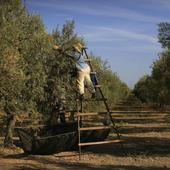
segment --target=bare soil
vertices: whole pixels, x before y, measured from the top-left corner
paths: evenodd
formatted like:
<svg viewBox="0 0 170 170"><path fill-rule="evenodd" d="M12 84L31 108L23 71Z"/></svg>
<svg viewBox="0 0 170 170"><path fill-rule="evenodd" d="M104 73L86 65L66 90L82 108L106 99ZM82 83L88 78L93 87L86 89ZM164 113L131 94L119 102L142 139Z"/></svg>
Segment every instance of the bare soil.
<svg viewBox="0 0 170 170"><path fill-rule="evenodd" d="M124 150L121 149L120 144L109 144L93 146L83 149L82 153L81 160L79 160L78 152L64 152L52 155L41 156L39 155L25 155L22 149L16 147L8 149L0 148L0 170L64 170L62 169L71 170L79 169L82 170L163 170L170 169L170 113L129 113L123 114L115 114L114 116L117 121L123 121L123 123L119 130L122 140L123 140Z"/></svg>

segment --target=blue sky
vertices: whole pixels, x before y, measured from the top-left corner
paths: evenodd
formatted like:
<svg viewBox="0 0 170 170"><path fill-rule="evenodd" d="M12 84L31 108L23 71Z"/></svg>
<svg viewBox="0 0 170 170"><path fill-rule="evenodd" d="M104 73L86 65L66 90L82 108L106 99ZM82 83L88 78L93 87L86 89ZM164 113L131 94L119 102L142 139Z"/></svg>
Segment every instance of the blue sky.
<svg viewBox="0 0 170 170"><path fill-rule="evenodd" d="M88 52L92 52L94 55L99 56L108 61L113 71L117 73L120 78L131 87L145 74L150 74L152 62L158 58L158 53L162 50L160 45L157 41L158 27L158 23L166 21L166 22L170 22L170 0L47 0L25 0L25 4L29 12L33 14L39 14L42 18L48 32L50 32L58 26L62 27L66 20L75 20L75 29L76 33L85 38L88 48Z"/></svg>

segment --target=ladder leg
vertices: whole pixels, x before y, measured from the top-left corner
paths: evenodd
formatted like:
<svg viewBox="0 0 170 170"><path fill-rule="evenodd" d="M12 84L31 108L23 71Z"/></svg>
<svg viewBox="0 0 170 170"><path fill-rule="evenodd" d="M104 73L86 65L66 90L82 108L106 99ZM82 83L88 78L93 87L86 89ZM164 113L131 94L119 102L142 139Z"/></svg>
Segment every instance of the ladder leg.
<svg viewBox="0 0 170 170"><path fill-rule="evenodd" d="M80 108L80 112L83 113L83 99L80 100L80 106L81 104ZM83 126L82 125L82 116L78 117L80 118L80 126L79 127Z"/></svg>
<svg viewBox="0 0 170 170"><path fill-rule="evenodd" d="M80 117L78 115L78 140L79 154L79 160L81 160L81 144L80 146L81 141L80 130Z"/></svg>
<svg viewBox="0 0 170 170"><path fill-rule="evenodd" d="M76 108L77 108L77 132L78 132L78 149L79 149L79 160L81 160L81 146L80 146L81 138L80 138L80 117L79 117L79 100L78 97L76 98ZM78 96L78 95L77 95Z"/></svg>
<svg viewBox="0 0 170 170"><path fill-rule="evenodd" d="M115 123L111 115L109 107L104 97L104 95L100 87L98 87L100 93L102 97L103 101L105 105L105 107L110 116L111 121L113 125L113 127L118 139L120 140L120 135L117 128ZM123 143L121 141L120 144L122 150L125 154L126 155L127 155L125 150L124 147Z"/></svg>
<svg viewBox="0 0 170 170"><path fill-rule="evenodd" d="M113 125L114 130L116 133L117 137L120 141L120 146L122 150L126 157L127 153L123 144L120 139L121 139L120 136L120 135L114 121L113 120L112 115L111 117L111 113L110 115L109 113L111 121Z"/></svg>
<svg viewBox="0 0 170 170"><path fill-rule="evenodd" d="M79 154L79 160L81 160L81 144L80 146L81 140L81 134L80 129L82 122L82 116L79 115L79 112L81 112L82 114L83 110L83 100L81 100L77 99L76 103L77 107L77 119L78 133L78 140ZM80 105L80 111L79 108L79 103Z"/></svg>
<svg viewBox="0 0 170 170"><path fill-rule="evenodd" d="M109 107L106 101L103 93L100 87L98 87L100 93L102 97L102 99L104 103L106 109L110 116L111 121L113 125L113 127L117 136L117 137L120 141L120 135L117 128L115 123L111 115ZM86 51L86 49L84 49L84 52L87 59L89 59L89 57ZM90 62L90 60L88 63L92 72L93 72L93 68ZM121 147L125 154L126 154L124 147L121 141L120 145L121 143ZM97 77L95 81L96 81L96 84L98 84L98 82Z"/></svg>
<svg viewBox="0 0 170 170"><path fill-rule="evenodd" d="M114 128L117 135L118 139L120 139L120 135L118 131L115 123L110 113L110 110L106 101L104 97L104 95L100 87L98 87L100 93L104 102L106 109L110 116L110 118Z"/></svg>

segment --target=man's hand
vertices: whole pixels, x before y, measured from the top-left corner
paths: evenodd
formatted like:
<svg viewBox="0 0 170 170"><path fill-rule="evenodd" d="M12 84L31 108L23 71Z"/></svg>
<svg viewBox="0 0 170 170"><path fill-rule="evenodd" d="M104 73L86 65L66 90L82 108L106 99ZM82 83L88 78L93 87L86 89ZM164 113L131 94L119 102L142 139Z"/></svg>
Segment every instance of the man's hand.
<svg viewBox="0 0 170 170"><path fill-rule="evenodd" d="M66 49L64 52L61 48L61 46L57 45L53 45L53 49L55 50L59 50L57 51L61 54L63 54L69 57L73 58L75 57L71 55L66 52Z"/></svg>
<svg viewBox="0 0 170 170"><path fill-rule="evenodd" d="M53 45L53 49L57 50L61 48L60 47L59 45Z"/></svg>

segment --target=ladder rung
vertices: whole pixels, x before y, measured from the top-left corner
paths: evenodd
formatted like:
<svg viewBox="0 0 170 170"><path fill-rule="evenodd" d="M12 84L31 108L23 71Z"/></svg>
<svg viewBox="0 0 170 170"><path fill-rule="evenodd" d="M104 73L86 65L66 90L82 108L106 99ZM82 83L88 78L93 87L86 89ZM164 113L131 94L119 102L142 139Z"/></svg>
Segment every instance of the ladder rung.
<svg viewBox="0 0 170 170"><path fill-rule="evenodd" d="M100 130L105 129L109 129L113 126L96 126L92 127L83 127L79 128L80 131L84 131L93 130Z"/></svg>
<svg viewBox="0 0 170 170"><path fill-rule="evenodd" d="M104 144L115 143L121 142L121 140L106 140L108 141L104 141L92 142L80 143L77 145L81 146L85 146L94 145Z"/></svg>
<svg viewBox="0 0 170 170"><path fill-rule="evenodd" d="M98 113L94 113L96 112L92 113L78 113L77 116L87 116L94 115L98 115Z"/></svg>
<svg viewBox="0 0 170 170"><path fill-rule="evenodd" d="M103 99L101 98L97 99L99 98L91 98L89 99L83 99L83 101L104 101L105 100L106 101L108 99L104 98Z"/></svg>
<svg viewBox="0 0 170 170"><path fill-rule="evenodd" d="M96 72L90 72L90 74L96 74Z"/></svg>
<svg viewBox="0 0 170 170"><path fill-rule="evenodd" d="M86 98L82 99L83 102L84 101L88 101L86 102L91 101L107 101L107 98L97 98L93 97L95 98ZM81 101L81 99L76 98L78 99L76 99L77 103L79 101Z"/></svg>
<svg viewBox="0 0 170 170"><path fill-rule="evenodd" d="M84 61L89 62L93 60L90 59L84 59Z"/></svg>
<svg viewBox="0 0 170 170"><path fill-rule="evenodd" d="M94 85L94 87L101 87L101 85Z"/></svg>
<svg viewBox="0 0 170 170"><path fill-rule="evenodd" d="M80 112L76 115L79 116L86 116L90 115L88 116L93 115L100 115L98 116L103 115L105 115L110 112L96 112L84 113L80 113ZM112 113L111 111L110 113Z"/></svg>

